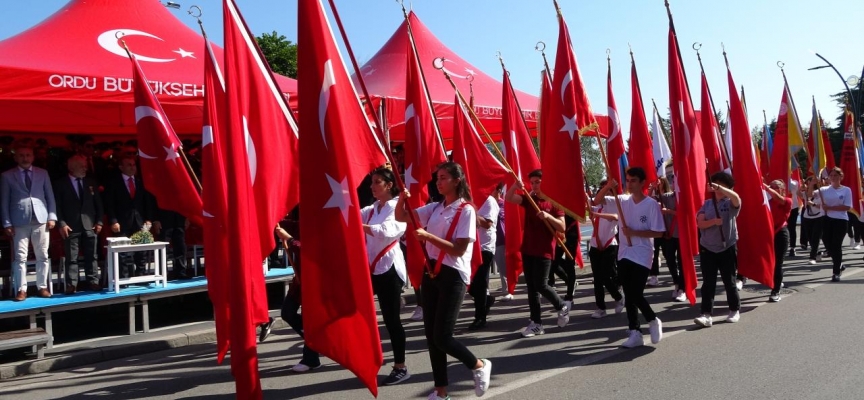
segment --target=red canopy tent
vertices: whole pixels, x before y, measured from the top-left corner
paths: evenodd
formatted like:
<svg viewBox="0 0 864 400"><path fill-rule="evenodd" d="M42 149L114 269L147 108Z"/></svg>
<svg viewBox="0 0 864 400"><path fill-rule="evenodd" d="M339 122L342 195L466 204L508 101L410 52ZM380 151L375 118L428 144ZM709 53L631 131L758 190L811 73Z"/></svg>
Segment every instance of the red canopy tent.
<svg viewBox="0 0 864 400"><path fill-rule="evenodd" d="M440 71L434 69L432 63L435 58L442 57L446 59L445 68L449 71L461 93L467 99L470 92L468 76L473 74L474 110L495 141L500 139L501 119L502 83L473 66L440 42L412 11L409 15L410 22L420 60L446 147L451 147L454 92L450 84ZM382 104L391 141L404 141L404 120L408 41L407 22L403 22L383 47L360 69L375 106L380 111ZM540 98L517 90L516 95L531 133L535 136ZM354 82L359 91L359 83L355 73ZM606 117L597 115L598 121L603 118L605 124Z"/></svg>
<svg viewBox="0 0 864 400"><path fill-rule="evenodd" d="M132 7L127 0L72 0L60 10L39 24L15 36L0 42L0 132L114 134L133 134L136 130L131 77L133 68L114 32L121 31L131 51L136 54L153 88L178 134L200 134L202 122L203 76L203 38L199 33L183 24L157 0L138 0ZM279 87L293 99L298 85L293 79L277 76ZM214 46L217 57L221 60L222 49Z"/></svg>

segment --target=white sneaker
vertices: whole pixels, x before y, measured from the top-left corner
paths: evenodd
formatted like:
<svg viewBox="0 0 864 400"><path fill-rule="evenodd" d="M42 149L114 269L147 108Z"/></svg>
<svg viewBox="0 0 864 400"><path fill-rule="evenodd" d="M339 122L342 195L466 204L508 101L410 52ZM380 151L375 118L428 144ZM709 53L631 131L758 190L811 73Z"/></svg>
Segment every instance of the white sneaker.
<svg viewBox="0 0 864 400"><path fill-rule="evenodd" d="M632 348L639 347L644 345L644 339L642 333L638 330L629 330L628 339L621 346L627 348Z"/></svg>
<svg viewBox="0 0 864 400"><path fill-rule="evenodd" d="M741 280L736 280L736 282L735 284L738 291L742 290L743 288L744 282Z"/></svg>
<svg viewBox="0 0 864 400"><path fill-rule="evenodd" d="M430 393L430 394L427 398L427 400L449 400L452 398L448 395L443 397L438 396L437 391L434 391Z"/></svg>
<svg viewBox="0 0 864 400"><path fill-rule="evenodd" d="M501 297L500 300L503 301L510 301L514 299L514 296L511 294L507 293L507 294Z"/></svg>
<svg viewBox="0 0 864 400"><path fill-rule="evenodd" d="M414 321L422 321L423 319L423 310L421 306L417 306L414 311L410 319Z"/></svg>
<svg viewBox="0 0 864 400"><path fill-rule="evenodd" d="M538 335L542 335L546 332L541 324L536 324L532 320L522 333L522 337L532 337Z"/></svg>
<svg viewBox="0 0 864 400"><path fill-rule="evenodd" d="M694 319L694 322L702 327L711 327L713 324L713 320L711 316L707 314L704 314Z"/></svg>
<svg viewBox="0 0 864 400"><path fill-rule="evenodd" d="M673 299L677 302L687 302L688 300L688 299L685 292L683 290L679 290L679 295Z"/></svg>
<svg viewBox="0 0 864 400"><path fill-rule="evenodd" d="M591 314L591 318L596 319L600 319L606 316L607 314L606 310L598 309Z"/></svg>
<svg viewBox="0 0 864 400"><path fill-rule="evenodd" d="M650 276L646 284L648 286L658 286L660 285L658 276Z"/></svg>
<svg viewBox="0 0 864 400"><path fill-rule="evenodd" d="M656 318L649 323L649 330L652 344L657 344L661 341L663 337L662 324L661 320L659 318L655 317Z"/></svg>
<svg viewBox="0 0 864 400"><path fill-rule="evenodd" d="M569 321L569 312L572 302L570 301L565 301L563 307L558 311L558 315L557 324L559 328L564 328Z"/></svg>
<svg viewBox="0 0 864 400"><path fill-rule="evenodd" d="M615 312L617 314L619 314L623 312L625 308L625 299L622 294L622 296L621 300L616 303Z"/></svg>
<svg viewBox="0 0 864 400"><path fill-rule="evenodd" d="M817 261L813 259L811 259L807 262L811 265L813 265L817 264Z"/></svg>
<svg viewBox="0 0 864 400"><path fill-rule="evenodd" d="M861 249L861 245L857 243L856 243L853 248L855 250L859 250Z"/></svg>
<svg viewBox="0 0 864 400"><path fill-rule="evenodd" d="M475 395L479 397L483 396L487 390L489 386L491 378L491 373L492 363L487 359L481 359L483 365L480 369L476 369L472 371L473 376L475 384Z"/></svg>
<svg viewBox="0 0 864 400"><path fill-rule="evenodd" d="M322 365L320 364L316 366L309 366L305 364L301 363L298 363L291 368L292 371L298 373L303 373L316 369L320 368Z"/></svg>
<svg viewBox="0 0 864 400"><path fill-rule="evenodd" d="M735 323L739 322L740 318L740 312L738 311L730 311L726 321L730 323Z"/></svg>

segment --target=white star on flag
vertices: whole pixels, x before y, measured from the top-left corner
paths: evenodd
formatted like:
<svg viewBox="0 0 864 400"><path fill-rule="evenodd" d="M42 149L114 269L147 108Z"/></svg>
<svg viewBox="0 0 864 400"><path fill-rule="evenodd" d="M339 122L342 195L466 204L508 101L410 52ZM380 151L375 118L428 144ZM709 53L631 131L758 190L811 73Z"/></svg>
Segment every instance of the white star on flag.
<svg viewBox="0 0 864 400"><path fill-rule="evenodd" d="M177 48L179 49L173 51L181 56L181 58L185 58L189 57L192 58L196 58L193 52L187 51L181 48Z"/></svg>
<svg viewBox="0 0 864 400"><path fill-rule="evenodd" d="M564 122L564 126L558 132L568 132L571 140L574 138L574 135L579 129L576 123L576 117L575 115L571 118L566 117L566 115L562 115Z"/></svg>
<svg viewBox="0 0 864 400"><path fill-rule="evenodd" d="M348 224L348 208L352 206L351 201L349 187L348 189L347 177L340 182L325 174L331 189L332 195L323 208L340 208L346 227Z"/></svg>
<svg viewBox="0 0 864 400"><path fill-rule="evenodd" d="M179 158L179 153L176 149L174 143L170 143L172 144L168 147L163 146L166 152L166 157L165 161L172 161L176 164L176 159Z"/></svg>
<svg viewBox="0 0 864 400"><path fill-rule="evenodd" d="M415 184L420 183L413 176L413 163L406 168L405 173L405 181L404 183L406 188L410 190L413 184Z"/></svg>

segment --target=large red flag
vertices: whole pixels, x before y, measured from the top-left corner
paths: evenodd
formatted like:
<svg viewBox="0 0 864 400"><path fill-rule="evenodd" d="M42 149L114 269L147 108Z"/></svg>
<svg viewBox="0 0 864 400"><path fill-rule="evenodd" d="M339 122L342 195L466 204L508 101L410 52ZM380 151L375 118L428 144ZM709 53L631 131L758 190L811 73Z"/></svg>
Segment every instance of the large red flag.
<svg viewBox="0 0 864 400"><path fill-rule="evenodd" d="M830 141L828 135L828 131L824 122L820 114L819 118L821 126L821 130L822 140L824 146L825 158L826 162L825 164L825 168L829 169L833 168L837 166L835 159L834 152Z"/></svg>
<svg viewBox="0 0 864 400"><path fill-rule="evenodd" d="M302 292L305 338L308 346L329 357L352 372L377 396L377 374L383 362L360 210L355 189L372 169L385 163L383 150L373 134L348 75L322 6L319 0L300 0L298 9L298 40L299 102L308 105L318 104L300 114L300 125L305 137L300 143L302 172L300 176L302 187L301 200L306 217L301 218L300 225L304 243L301 259L304 267Z"/></svg>
<svg viewBox="0 0 864 400"><path fill-rule="evenodd" d="M790 128L789 123L789 118L791 106L789 99L788 92L784 84L783 94L781 98L781 103L774 133L774 139L771 157L774 161L770 165L770 169L769 180L782 180L788 189L790 181L791 161L789 133Z"/></svg>
<svg viewBox="0 0 864 400"><path fill-rule="evenodd" d="M849 211L859 217L862 215L862 187L859 154L858 150L860 145L857 141L857 137L853 120L853 115L848 106L845 111L844 126L844 139L841 154L840 168L844 171L844 179L843 184L849 187L852 193L852 207Z"/></svg>
<svg viewBox="0 0 864 400"><path fill-rule="evenodd" d="M554 77L552 83L553 94L550 98L550 114L545 127L545 142L541 144L542 165L544 170L542 195L556 206L579 220L584 221L587 214L588 203L585 191L584 174L581 154L580 135L586 131L597 128L597 123L591 109L578 66L573 52L568 29L560 10L558 14L559 26L559 34Z"/></svg>
<svg viewBox="0 0 864 400"><path fill-rule="evenodd" d="M707 170L710 175L724 170L723 157L721 153L719 137L719 129L713 111L710 95L710 91L705 74L701 72L701 108L700 129L701 139L707 161Z"/></svg>
<svg viewBox="0 0 864 400"><path fill-rule="evenodd" d="M632 95L631 122L628 161L630 166L635 166L642 167L646 173L646 181L653 182L658 179L657 172L658 168L655 164L655 159L653 149L653 144L644 109L641 92L635 61L631 62L631 91Z"/></svg>
<svg viewBox="0 0 864 400"><path fill-rule="evenodd" d="M526 187L531 183L527 179L529 172L542 168L536 153L527 128L523 121L520 109L516 103L509 75L505 70L503 74L502 97L502 150L507 162ZM523 221L524 209L516 204L505 201L505 256L508 293L514 293L517 280L523 269L521 250L524 225ZM506 180L508 185L515 184L512 176ZM541 96L541 101L545 101L549 97L544 92ZM548 83L548 76L544 71L543 76L544 83ZM541 104L541 116L547 113Z"/></svg>
<svg viewBox="0 0 864 400"><path fill-rule="evenodd" d="M741 210L737 219L739 238L737 243L738 253L738 272L743 275L767 286L773 288L775 254L774 253L774 230L767 193L763 190L763 184L757 164L749 127L742 103L738 95L731 72L727 69L730 101L730 115L732 126L732 152L738 161L733 170L733 176L736 182L735 189L741 199Z"/></svg>
<svg viewBox="0 0 864 400"><path fill-rule="evenodd" d="M160 208L175 211L197 224L201 225L202 205L201 198L190 177L184 162L180 155L182 144L171 126L161 105L156 98L135 56L130 53L133 66L135 113L140 161L145 188L155 196Z"/></svg>
<svg viewBox="0 0 864 400"><path fill-rule="evenodd" d="M691 304L695 304L695 288L697 283L694 258L698 251L698 235L696 223L696 213L702 204L706 188L705 163L705 156L698 124L681 62L675 31L670 22L670 28L668 38L668 69L673 147L673 155L675 174L675 187L677 198L677 209L682 267L686 294Z"/></svg>
<svg viewBox="0 0 864 400"><path fill-rule="evenodd" d="M223 139L225 98L224 80L209 41L205 39L204 81L205 85L204 104L204 123L202 135L202 183L204 254L208 262L206 271L208 291L214 306L214 316L217 340L217 361L221 364L230 346L230 311L229 306L230 274L227 262L229 256L228 251L231 247L228 236L233 234L226 226L227 204L227 194L222 145L218 139Z"/></svg>
<svg viewBox="0 0 864 400"><path fill-rule="evenodd" d="M606 144L607 146L608 172L607 174L609 178L613 178L620 182L624 182L623 173L621 160L625 155L625 149L623 137L621 133L620 121L616 104L612 88L611 69L611 61L607 71L607 102L609 117L609 130ZM622 185L618 185L617 189L620 195Z"/></svg>
<svg viewBox="0 0 864 400"><path fill-rule="evenodd" d="M758 155L759 163L758 162L759 170L759 175L767 178L770 174L770 166L771 162L770 157L771 135L770 130L767 124L763 124L762 138L759 144L759 151Z"/></svg>
<svg viewBox="0 0 864 400"><path fill-rule="evenodd" d="M426 89L421 71L422 66L414 56L413 49L409 40L408 44L408 70L406 74L406 97L404 159L405 170L404 181L406 188L412 195L407 201L410 208L418 208L426 204L429 198L427 185L432 178L432 173L436 166L446 160L434 112L428 100ZM423 272L427 261L423 248L414 235L406 235L406 252L408 276L414 288L419 287L422 280Z"/></svg>

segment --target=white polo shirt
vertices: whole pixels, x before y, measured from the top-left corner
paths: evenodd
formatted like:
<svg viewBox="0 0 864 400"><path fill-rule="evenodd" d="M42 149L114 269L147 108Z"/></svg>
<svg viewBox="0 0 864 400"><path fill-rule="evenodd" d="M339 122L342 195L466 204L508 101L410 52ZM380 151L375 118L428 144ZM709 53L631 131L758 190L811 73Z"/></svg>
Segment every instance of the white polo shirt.
<svg viewBox="0 0 864 400"><path fill-rule="evenodd" d="M604 250L609 246L617 245L616 235L618 231L618 225L617 221L612 221L597 217L598 222L594 225L595 233L591 236L590 243L591 248L598 248L597 240L598 236ZM592 210L596 213L613 214L617 214L617 208L615 204L615 198L611 196L606 196L601 204L593 206Z"/></svg>
<svg viewBox="0 0 864 400"><path fill-rule="evenodd" d="M661 233L666 232L659 204L654 198L646 197L638 203L634 202L630 194L618 195L620 200L623 218L619 214L618 230L623 233L622 220L632 230L652 231ZM618 260L627 259L649 269L651 269L654 249L653 239L644 237L631 237L629 244L627 238L622 234L619 245Z"/></svg>
<svg viewBox="0 0 864 400"><path fill-rule="evenodd" d="M819 189L822 194L822 199L826 206L842 206L852 207L852 193L850 188L842 185L838 188L834 188L833 186L825 186ZM826 212L828 217L831 218L841 220L848 220L848 213L845 211L839 211L831 210Z"/></svg>
<svg viewBox="0 0 864 400"><path fill-rule="evenodd" d="M495 254L495 249L497 221L500 208L497 201L494 197L489 196L481 206L477 212L478 215L483 218L492 222L490 228L484 229L478 227L477 232L477 236L480 243L481 251L486 251Z"/></svg>
<svg viewBox="0 0 864 400"><path fill-rule="evenodd" d="M467 201L459 199L446 206L441 202L431 203L416 209L420 225L426 226L426 231L446 241L446 235L452 223L461 204ZM443 256L442 264L456 269L465 284L470 284L471 266L471 259L474 247L470 244L463 255L459 257L453 257L435 246L427 242L426 249L430 257L436 259ZM477 240L476 213L472 205L468 204L463 209L451 241L462 238L468 238L470 243Z"/></svg>
<svg viewBox="0 0 864 400"><path fill-rule="evenodd" d="M403 236L407 227L406 223L395 221L395 207L398 197L384 203L379 213L378 208L379 200L370 206L364 207L361 211L361 216L363 223L370 226L371 234L365 234L368 263L372 263L378 255L392 243L397 242L390 250L385 253L375 265L371 266L373 275L379 275L387 272L392 267L396 268L397 274L403 282L407 282L405 260L398 242L399 238Z"/></svg>

